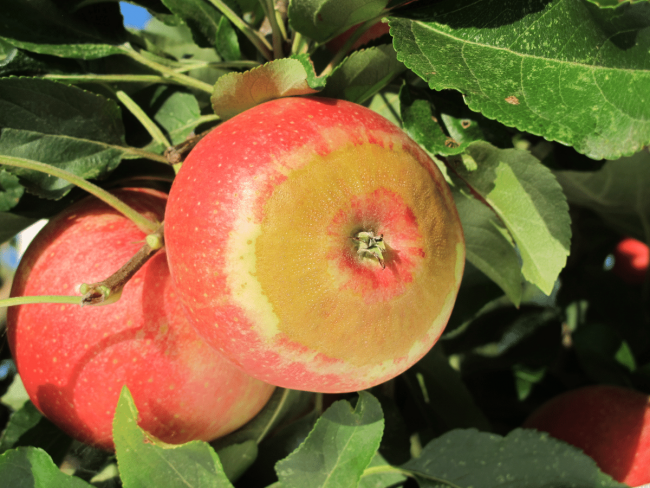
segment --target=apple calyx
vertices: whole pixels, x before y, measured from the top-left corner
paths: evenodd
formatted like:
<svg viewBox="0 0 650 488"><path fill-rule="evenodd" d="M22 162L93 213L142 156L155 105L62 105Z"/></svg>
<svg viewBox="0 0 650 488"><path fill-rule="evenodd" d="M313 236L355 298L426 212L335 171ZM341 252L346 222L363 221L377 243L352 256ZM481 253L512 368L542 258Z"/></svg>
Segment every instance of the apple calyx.
<svg viewBox="0 0 650 488"><path fill-rule="evenodd" d="M385 269L384 254L387 250L382 234L376 236L372 230L370 231L361 231L351 238L358 243L357 251L357 255L364 256L368 255L377 260L383 269Z"/></svg>

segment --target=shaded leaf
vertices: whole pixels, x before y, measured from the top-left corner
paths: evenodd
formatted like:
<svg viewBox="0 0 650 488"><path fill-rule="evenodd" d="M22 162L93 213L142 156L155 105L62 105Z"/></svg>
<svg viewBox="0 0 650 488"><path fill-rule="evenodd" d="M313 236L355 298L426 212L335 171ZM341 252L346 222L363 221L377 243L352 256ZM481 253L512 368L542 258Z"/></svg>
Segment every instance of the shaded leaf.
<svg viewBox="0 0 650 488"><path fill-rule="evenodd" d="M370 109L378 113L399 127L402 126L400 111L399 94L397 92L387 89L375 94L367 105Z"/></svg>
<svg viewBox="0 0 650 488"><path fill-rule="evenodd" d="M101 178L117 167L126 151L120 108L113 101L75 87L51 81L26 78L6 78L0 80L0 155L11 156L53 165L85 178ZM5 167L7 171L20 177L20 182L30 191L45 198L60 198L74 186L64 180L31 170Z"/></svg>
<svg viewBox="0 0 650 488"><path fill-rule="evenodd" d="M385 459L377 452L372 459L367 469L362 476L358 488L393 488L404 482L407 478L398 472L374 472L369 468L378 468L384 466L389 466Z"/></svg>
<svg viewBox="0 0 650 488"><path fill-rule="evenodd" d="M587 0L597 5L602 8L614 8L624 3L633 3L646 2L649 0Z"/></svg>
<svg viewBox="0 0 650 488"><path fill-rule="evenodd" d="M21 408L13 413L0 439L0 453L10 449L25 446L30 446L43 449L52 459L55 464L60 464L64 458L73 441L55 425L41 414L31 402L26 402Z"/></svg>
<svg viewBox="0 0 650 488"><path fill-rule="evenodd" d="M41 162L70 172L85 179L98 178L104 176L117 167L127 149L93 141L63 136L55 136L23 130L4 129L0 134L0 156L9 156L26 160ZM60 178L38 171L28 169L5 166L8 171L20 177L20 181L31 192L41 197L55 199L60 198L70 191L74 185Z"/></svg>
<svg viewBox="0 0 650 488"><path fill-rule="evenodd" d="M313 428L318 418L318 413L314 410L298 419L280 426L268 437L260 443L258 456L255 462L240 480L240 486L266 486L277 480L275 468L276 463L285 458L298 448L305 440Z"/></svg>
<svg viewBox="0 0 650 488"><path fill-rule="evenodd" d="M371 394L361 391L356 406L353 410L349 403L343 400L336 402L321 416L303 444L286 458L276 464L276 471L283 488L294 488L357 486L360 478L374 456L379 446L383 432L384 422L382 411L379 403Z"/></svg>
<svg viewBox="0 0 650 488"><path fill-rule="evenodd" d="M220 55L227 60L236 60L241 58L237 36L230 22L211 4L202 0L163 0L164 5L176 15L184 20L193 32L195 42L201 47L215 46Z"/></svg>
<svg viewBox="0 0 650 488"><path fill-rule="evenodd" d="M252 107L273 99L292 96L313 94L317 92L319 87L310 87L309 78L313 76L313 67L311 75L299 59L285 58L269 62L264 65L242 73L230 73L221 77L214 86L214 90L211 100L215 112L222 120L226 120Z"/></svg>
<svg viewBox="0 0 650 488"><path fill-rule="evenodd" d="M403 85L400 91L400 111L405 129L409 135L432 155L455 155L464 152L469 142L462 144L445 134L434 113L434 108L428 100L421 98L417 98L412 94L410 89L407 85Z"/></svg>
<svg viewBox="0 0 650 488"><path fill-rule="evenodd" d="M607 162L598 170L589 172L577 171L554 171L570 203L591 209L603 218L608 224L622 233L647 241L650 237L644 230L650 228L650 195L647 190L650 185L650 152L644 150L632 156Z"/></svg>
<svg viewBox="0 0 650 488"><path fill-rule="evenodd" d="M15 488L90 488L93 486L80 479L63 473L53 462L46 452L40 449L32 447L23 447L8 451L0 456L0 478L4 486Z"/></svg>
<svg viewBox="0 0 650 488"><path fill-rule="evenodd" d="M650 47L650 3L627 4L616 9L602 9L581 0L528 1L518 0L509 2L507 10L496 8L493 1L447 0L415 12L417 19L392 18L390 25L398 58L436 90L452 88L462 92L470 108L509 126L570 145L592 158L613 158L634 153L650 141L650 69L648 54Z"/></svg>
<svg viewBox="0 0 650 488"><path fill-rule="evenodd" d="M513 486L520 488L539 488L553 486L571 486L576 488L607 487L625 487L600 471L594 461L578 449L543 433L532 430L516 429L504 437L472 430L454 430L426 444L419 458L412 460L401 466L415 475L422 488L431 488L438 485L480 488L491 488Z"/></svg>
<svg viewBox="0 0 650 488"><path fill-rule="evenodd" d="M352 26L370 19L380 14L384 8L388 4L388 0L290 0L288 13L290 24L294 30L306 36L319 42L324 42Z"/></svg>
<svg viewBox="0 0 650 488"><path fill-rule="evenodd" d="M26 217L6 212L0 212L0 244L11 238L19 232L25 229L38 220L35 218Z"/></svg>
<svg viewBox="0 0 650 488"><path fill-rule="evenodd" d="M307 392L280 388L276 388L270 399L264 407L252 420L236 431L213 442L213 446L219 451L228 445L245 443L246 441L253 440L258 444L263 440L276 428L281 424L292 418L304 413L312 398L312 394Z"/></svg>
<svg viewBox="0 0 650 488"><path fill-rule="evenodd" d="M230 481L235 482L255 461L258 454L258 448L256 442L252 440L249 440L239 444L232 444L218 451L218 456L220 460L225 474Z"/></svg>
<svg viewBox="0 0 650 488"><path fill-rule="evenodd" d="M559 184L551 172L527 151L512 149L499 149L485 142L474 142L468 146L466 153L471 159L462 164L457 161L451 164L457 175L468 185L474 195L478 196L490 206L499 217L516 243L523 262L522 268L523 276L549 296L552 291L556 280L565 263L569 252L571 232L566 199Z"/></svg>
<svg viewBox="0 0 650 488"><path fill-rule="evenodd" d="M361 104L370 98L397 76L405 70L404 65L397 60L396 54L391 45L382 45L354 52L341 63L328 78L325 89L321 92L322 96L346 100Z"/></svg>
<svg viewBox="0 0 650 488"><path fill-rule="evenodd" d="M158 86L144 105L140 105L163 130L168 139L174 145L182 143L201 122L200 118L201 114L199 105L194 95L178 87L166 86ZM144 148L148 151L159 153L166 149L159 143L154 140Z"/></svg>
<svg viewBox="0 0 650 488"><path fill-rule="evenodd" d="M119 106L113 101L76 87L52 81L33 78L10 77L0 79L0 129L7 128L27 130L47 134L72 136L117 145L124 145L124 133Z"/></svg>
<svg viewBox="0 0 650 488"><path fill-rule="evenodd" d="M93 6L93 8L102 8L104 12L113 14L112 23L106 14L102 21L107 28L102 28L101 24L94 25L62 9L53 0L32 0L29 1L4 2L0 10L0 32L4 40L16 47L37 53L72 58L93 59L123 53L123 48L119 46L124 40L125 31L121 25L121 18L117 5Z"/></svg>
<svg viewBox="0 0 650 488"><path fill-rule="evenodd" d="M470 392L463 382L459 373L450 366L448 359L443 352L442 347L437 345L427 355L406 372L410 379L409 385L420 385L420 390L416 395L422 409L441 420L445 431L457 428L468 428L472 427L484 430L490 430L490 423L483 413L476 404Z"/></svg>
<svg viewBox="0 0 650 488"><path fill-rule="evenodd" d="M120 475L124 488L131 488L159 486L168 488L183 487L181 488L196 487L233 488L224 472L218 457L209 444L201 441L194 441L180 445L170 445L152 437L137 425L137 410L128 388L124 387L119 399L113 423L113 432Z"/></svg>
<svg viewBox="0 0 650 488"><path fill-rule="evenodd" d="M573 346L582 369L590 380L599 383L613 384L626 387L632 387L630 375L630 365L634 365L634 358L627 344L616 329L606 324L593 323L581 325L572 335ZM619 354L624 361L619 361Z"/></svg>
<svg viewBox="0 0 650 488"><path fill-rule="evenodd" d="M3 169L0 169L0 213L11 209L18 203L24 191L24 187L19 182L17 177L9 173Z"/></svg>
<svg viewBox="0 0 650 488"><path fill-rule="evenodd" d="M484 273L502 289L515 306L519 306L521 302L523 277L521 271L521 265L511 236L495 213L487 206L460 188L456 187L451 190L462 224L466 245L466 259Z"/></svg>

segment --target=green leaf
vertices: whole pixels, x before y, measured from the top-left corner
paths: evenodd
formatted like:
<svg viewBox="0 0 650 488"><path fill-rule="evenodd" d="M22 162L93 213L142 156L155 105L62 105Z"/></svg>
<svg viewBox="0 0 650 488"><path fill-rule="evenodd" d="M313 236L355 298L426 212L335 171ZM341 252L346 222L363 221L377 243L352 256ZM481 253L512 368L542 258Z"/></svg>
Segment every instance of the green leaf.
<svg viewBox="0 0 650 488"><path fill-rule="evenodd" d="M119 164L126 150L120 108L112 101L75 87L51 81L26 78L0 78L0 155L13 156L57 166L85 178L97 178L105 176ZM7 171L20 177L20 183L26 186L29 191L46 198L60 198L74 186L64 180L31 170L5 167Z"/></svg>
<svg viewBox="0 0 650 488"><path fill-rule="evenodd" d="M147 488L151 487L180 488L196 487L233 488L224 472L218 457L209 444L201 441L194 441L180 445L170 445L162 442L148 434L137 425L138 413L128 388L124 387L121 393L114 418L113 431L119 470L124 488Z"/></svg>
<svg viewBox="0 0 650 488"><path fill-rule="evenodd" d="M4 40L16 47L37 53L70 58L95 59L124 52L120 46L124 41L125 31L117 19L121 19L117 5L109 5L105 8L93 5L93 9L102 8L102 11L113 15L103 15L102 21L108 28L102 28L101 24L94 25L77 15L64 11L51 0L33 0L29 1L4 2L0 10L0 32Z"/></svg>
<svg viewBox="0 0 650 488"><path fill-rule="evenodd" d="M76 87L52 81L33 78L12 77L0 79L0 129L7 128L27 130L46 134L71 136L116 145L124 145L124 131L119 106L113 101Z"/></svg>
<svg viewBox="0 0 650 488"><path fill-rule="evenodd" d="M215 112L222 120L226 120L252 107L273 99L292 96L315 94L319 89L310 86L309 80L313 75L313 66L310 73L299 59L284 58L269 62L264 65L242 73L233 72L225 75L217 80L211 100Z"/></svg>
<svg viewBox="0 0 650 488"><path fill-rule="evenodd" d="M0 134L0 155L20 158L33 161L42 162L70 172L86 179L99 178L106 175L118 166L127 149L92 141L62 136L55 136L23 130L4 129ZM21 182L31 192L44 198L58 199L68 193L75 185L64 180L39 171L6 166L7 170L19 177Z"/></svg>
<svg viewBox="0 0 650 488"><path fill-rule="evenodd" d="M12 448L31 446L41 448L50 456L57 465L62 462L73 441L55 425L41 414L31 402L26 402L21 408L13 413L0 439L0 453Z"/></svg>
<svg viewBox="0 0 650 488"><path fill-rule="evenodd" d="M27 401L20 409L13 413L0 438L0 452L3 452L16 446L21 435L37 425L43 417L42 415L31 402Z"/></svg>
<svg viewBox="0 0 650 488"><path fill-rule="evenodd" d="M419 19L392 18L390 26L398 58L436 90L452 88L461 92L470 108L507 125L569 145L592 158L614 158L634 153L650 141L650 70L648 66L650 3L622 6L616 9L602 9L581 0L554 0L549 2L520 0L509 1L507 12L495 7L491 2L444 0L426 9L414 10Z"/></svg>
<svg viewBox="0 0 650 488"><path fill-rule="evenodd" d="M201 122L200 118L201 114L198 102L193 94L172 86L158 86L145 104L139 104L162 129L173 145L182 143ZM143 149L158 153L164 151L163 145L153 141Z"/></svg>
<svg viewBox="0 0 650 488"><path fill-rule="evenodd" d="M225 447L234 444L240 444L252 440L258 444L268 436L274 429L284 422L291 418L304 413L312 399L312 394L302 391L276 388L270 399L264 407L252 420L236 431L211 443L219 452Z"/></svg>
<svg viewBox="0 0 650 488"><path fill-rule="evenodd" d="M237 37L233 27L227 19L210 3L203 0L162 0L166 7L176 15L184 20L193 32L194 41L201 47L215 46L222 57L227 60L237 60L241 58Z"/></svg>
<svg viewBox="0 0 650 488"><path fill-rule="evenodd" d="M321 92L322 96L346 100L360 104L369 99L405 70L404 65L397 60L396 54L391 45L383 45L354 52L341 63L328 78L325 89Z"/></svg>
<svg viewBox="0 0 650 488"><path fill-rule="evenodd" d="M445 156L459 154L465 150L469 142L462 144L445 134L437 119L434 114L434 108L430 102L422 98L417 98L412 94L410 89L407 85L403 85L399 93L400 103L400 111L405 130L409 135L432 155L441 155Z"/></svg>
<svg viewBox="0 0 650 488"><path fill-rule="evenodd" d="M24 187L19 182L18 178L3 169L0 169L0 213L11 209L18 203L24 191Z"/></svg>
<svg viewBox="0 0 650 488"><path fill-rule="evenodd" d="M494 488L498 487L539 488L554 486L572 486L576 488L607 487L625 487L599 471L595 462L580 450L545 434L532 430L516 429L504 437L471 429L451 431L428 443L419 457L400 466L415 475L422 488L430 488L441 485L480 488Z"/></svg>
<svg viewBox="0 0 650 488"><path fill-rule="evenodd" d="M650 184L650 152L644 150L630 157L625 157L615 161L606 162L600 169L591 172L577 171L554 171L570 203L591 209L603 218L608 224L622 233L646 241L650 239L650 233L644 230L650 228L650 196L647 190Z"/></svg>
<svg viewBox="0 0 650 488"><path fill-rule="evenodd" d="M595 382L631 387L630 372L635 362L629 347L616 329L608 325L597 323L581 325L572 335L573 346L581 367L589 379Z"/></svg>
<svg viewBox="0 0 650 488"><path fill-rule="evenodd" d="M466 259L479 269L502 289L515 306L519 306L521 302L523 276L522 276L520 260L516 252L513 240L508 231L495 213L486 205L464 190L457 187L452 189L452 193L462 224L466 245Z"/></svg>
<svg viewBox="0 0 650 488"><path fill-rule="evenodd" d="M53 462L46 452L40 449L32 447L22 447L15 450L10 450L0 456L0 478L4 486L15 488L90 488L93 486L80 479L63 473Z"/></svg>
<svg viewBox="0 0 650 488"><path fill-rule="evenodd" d="M378 113L399 127L401 127L402 123L400 113L399 94L392 90L385 89L374 95L367 106L372 110Z"/></svg>
<svg viewBox="0 0 650 488"><path fill-rule="evenodd" d="M276 471L283 488L338 487L353 487L358 485L361 476L371 461L379 446L383 432L384 420L380 404L371 394L361 391L359 395L359 399L354 410L347 401L337 401L320 417L311 433L300 447L286 458L276 464Z"/></svg>
<svg viewBox="0 0 650 488"><path fill-rule="evenodd" d="M592 3L602 8L615 8L625 3L630 3L632 4L642 2L646 2L649 0L587 0Z"/></svg>
<svg viewBox="0 0 650 488"><path fill-rule="evenodd" d="M390 466L382 456L377 452L372 459L368 467L364 472L357 488L388 488L397 486L406 481L406 477L396 470L392 472L388 470L384 472L378 470L382 468L387 468ZM370 468L376 468L374 470Z"/></svg>
<svg viewBox="0 0 650 488"><path fill-rule="evenodd" d="M0 212L0 244L11 238L19 232L25 229L37 221L39 219L27 217L6 212Z"/></svg>
<svg viewBox="0 0 650 488"><path fill-rule="evenodd" d="M23 407L24 404L29 401L29 398L19 374L15 374L11 383L2 397L0 397L0 402L9 407L14 411L16 411ZM10 214L4 214L0 213L0 215L12 215Z"/></svg>
<svg viewBox="0 0 650 488"><path fill-rule="evenodd" d="M463 382L459 373L450 366L449 361L443 352L441 346L436 346L421 360L406 372L411 388L419 384L418 391L413 393L418 402L422 411L426 411L431 417L435 416L441 421L443 430L474 427L483 430L490 430L490 423L473 399L472 395Z"/></svg>
<svg viewBox="0 0 650 488"><path fill-rule="evenodd" d="M230 445L218 451L217 453L222 465L224 473L230 481L235 482L255 461L258 454L258 450L257 443L253 440L249 440L242 443Z"/></svg>
<svg viewBox="0 0 650 488"><path fill-rule="evenodd" d="M289 22L293 29L310 38L320 42L326 41L356 24L369 20L379 15L388 3L388 0L291 0L288 8Z"/></svg>
<svg viewBox="0 0 650 488"><path fill-rule="evenodd" d="M556 280L566 261L569 252L571 232L567 203L561 188L552 173L527 151L512 149L499 149L486 142L474 142L468 146L466 153L473 168L466 164L452 163L453 170L469 187L473 195L478 196L491 207L501 220L516 243L523 262L522 268L523 276L549 296L552 291Z"/></svg>

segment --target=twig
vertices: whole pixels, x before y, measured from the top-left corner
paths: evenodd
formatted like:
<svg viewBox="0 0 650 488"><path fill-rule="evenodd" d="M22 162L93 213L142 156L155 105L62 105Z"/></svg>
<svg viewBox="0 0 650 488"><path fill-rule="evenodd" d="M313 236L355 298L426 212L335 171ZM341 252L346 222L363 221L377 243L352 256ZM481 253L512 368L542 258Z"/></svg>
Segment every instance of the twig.
<svg viewBox="0 0 650 488"><path fill-rule="evenodd" d="M88 284L81 284L80 291L83 295L81 302L82 305L104 305L113 303L119 300L123 289L125 285L133 276L157 251L163 247L163 234L164 224L162 224L154 233L147 236L146 242L140 249L128 262L112 275L106 279L100 282Z"/></svg>

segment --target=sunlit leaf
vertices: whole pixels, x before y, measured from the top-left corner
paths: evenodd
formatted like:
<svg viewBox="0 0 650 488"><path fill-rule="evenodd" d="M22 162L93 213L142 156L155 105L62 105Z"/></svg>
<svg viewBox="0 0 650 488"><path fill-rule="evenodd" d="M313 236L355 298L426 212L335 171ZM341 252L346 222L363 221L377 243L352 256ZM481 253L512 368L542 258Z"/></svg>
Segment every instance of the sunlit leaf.
<svg viewBox="0 0 650 488"><path fill-rule="evenodd" d="M631 154L650 142L650 67L648 53L650 46L650 3L628 4L615 9L602 9L581 0L526 1L516 0L508 2L507 9L497 8L492 1L446 0L415 11L413 19L393 18L390 23L398 58L436 90L452 88L462 92L470 108L507 125L566 144L593 158L614 158Z"/></svg>

